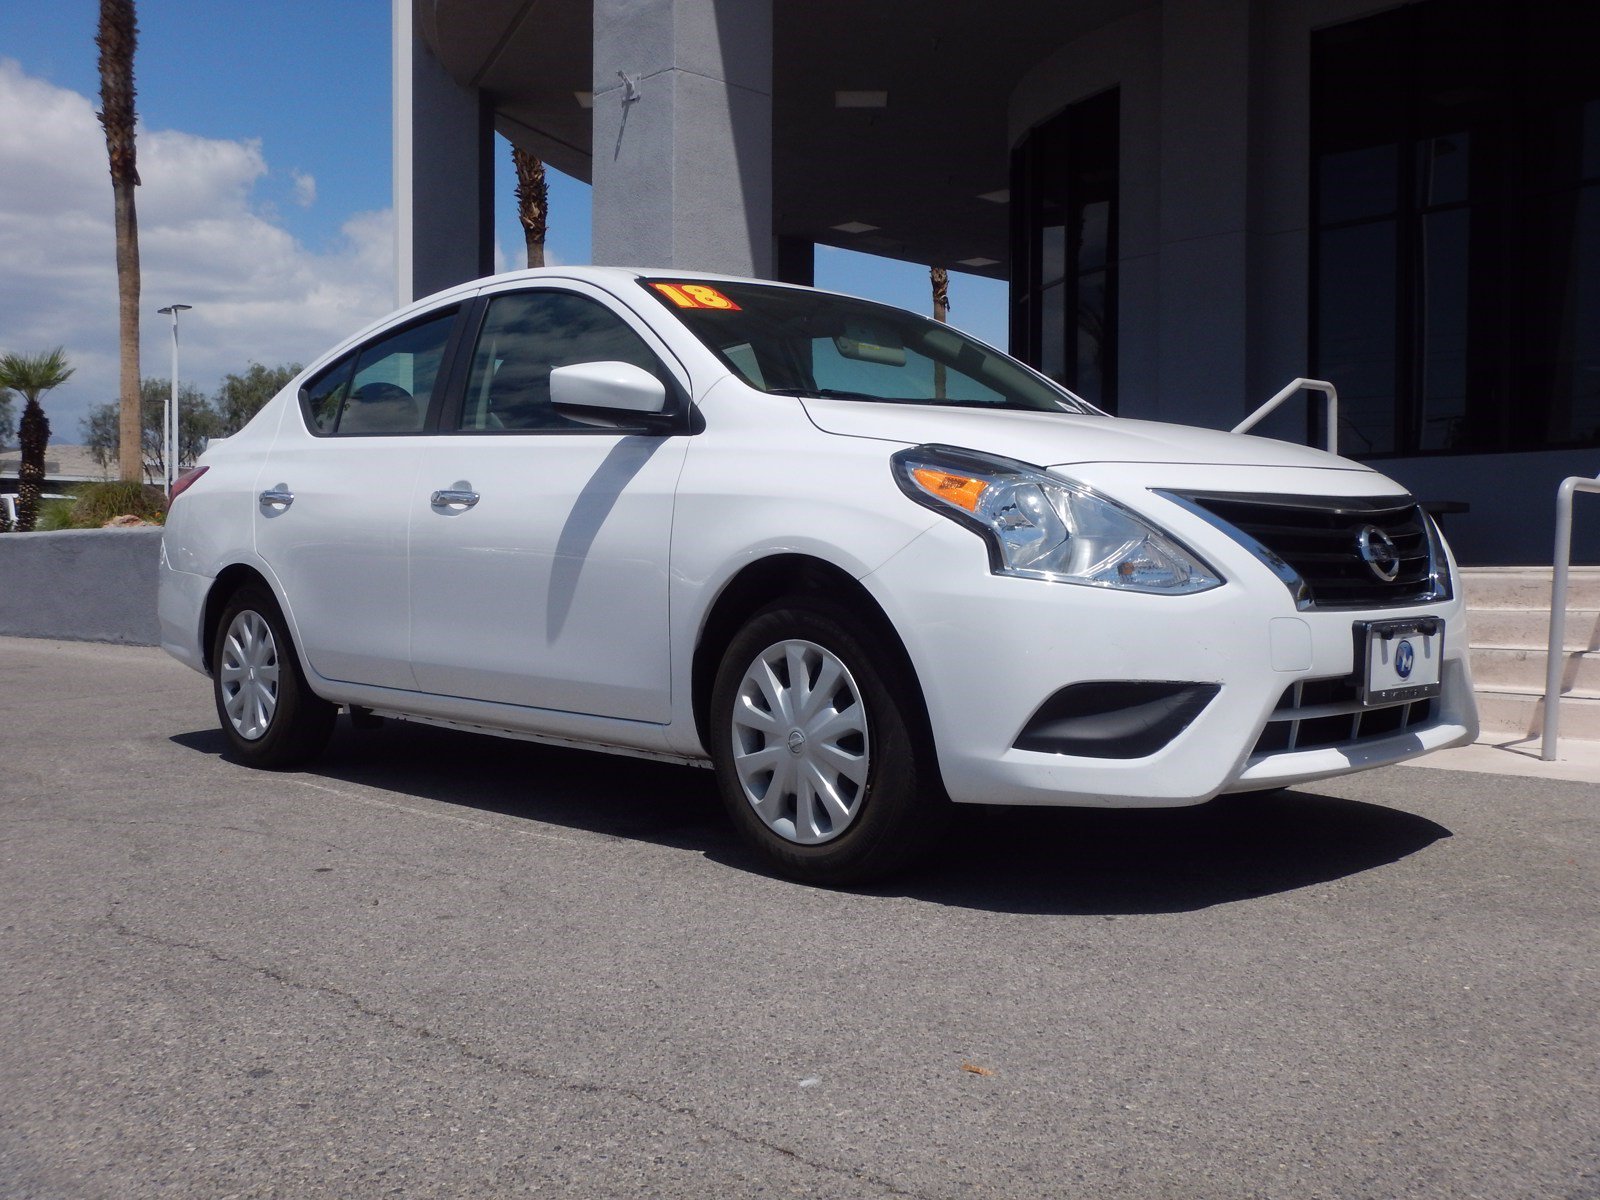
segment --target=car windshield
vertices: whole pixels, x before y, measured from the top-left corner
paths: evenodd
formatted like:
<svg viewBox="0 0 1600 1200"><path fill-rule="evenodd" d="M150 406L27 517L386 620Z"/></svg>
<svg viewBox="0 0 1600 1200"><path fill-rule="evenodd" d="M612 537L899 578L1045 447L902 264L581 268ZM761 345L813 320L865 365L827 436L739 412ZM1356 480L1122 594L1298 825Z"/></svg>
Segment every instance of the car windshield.
<svg viewBox="0 0 1600 1200"><path fill-rule="evenodd" d="M1006 356L945 325L889 306L805 289L727 281L704 282L661 277L640 282L751 387L776 395L808 396L889 403L1035 411L1093 413L1095 409Z"/></svg>

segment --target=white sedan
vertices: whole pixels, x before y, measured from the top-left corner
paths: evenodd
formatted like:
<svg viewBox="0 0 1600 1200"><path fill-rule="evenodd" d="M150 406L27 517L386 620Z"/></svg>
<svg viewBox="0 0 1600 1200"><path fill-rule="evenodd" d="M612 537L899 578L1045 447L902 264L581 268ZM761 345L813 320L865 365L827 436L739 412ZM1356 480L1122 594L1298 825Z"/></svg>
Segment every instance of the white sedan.
<svg viewBox="0 0 1600 1200"><path fill-rule="evenodd" d="M1403 487L1362 465L1284 442L1108 417L1027 367L947 326L879 304L805 288L695 274L563 267L477 280L416 303L343 343L303 372L238 434L209 448L173 503L163 537L160 614L164 647L212 680L222 728L241 761L266 768L305 764L325 745L339 709L713 767L731 818L782 872L826 884L866 879L904 864L936 838L953 803L1163 807L1199 804L1223 792L1273 788L1389 763L1474 739L1477 727L1452 559L1437 529Z"/></svg>

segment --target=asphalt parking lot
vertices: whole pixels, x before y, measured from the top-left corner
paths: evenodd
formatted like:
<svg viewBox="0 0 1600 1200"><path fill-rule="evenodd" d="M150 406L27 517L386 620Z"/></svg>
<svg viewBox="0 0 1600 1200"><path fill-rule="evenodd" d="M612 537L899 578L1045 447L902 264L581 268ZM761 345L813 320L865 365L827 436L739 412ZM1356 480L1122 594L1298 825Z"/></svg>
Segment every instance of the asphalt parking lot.
<svg viewBox="0 0 1600 1200"><path fill-rule="evenodd" d="M707 773L391 723L370 734L341 729L327 759L303 774L258 774L224 760L206 681L151 649L0 638L0 890L4 906L0 1017L0 1196L17 1197L429 1196L1398 1197L1600 1197L1600 786L1400 768L1173 813L969 812L936 862L893 885L857 892L818 891L768 877L723 824Z"/></svg>

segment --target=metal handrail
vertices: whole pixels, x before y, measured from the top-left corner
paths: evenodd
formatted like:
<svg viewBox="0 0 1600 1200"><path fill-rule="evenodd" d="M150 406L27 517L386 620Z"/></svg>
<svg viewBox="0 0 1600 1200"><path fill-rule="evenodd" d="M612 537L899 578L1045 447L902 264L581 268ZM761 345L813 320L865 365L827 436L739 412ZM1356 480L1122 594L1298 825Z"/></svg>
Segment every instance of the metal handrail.
<svg viewBox="0 0 1600 1200"><path fill-rule="evenodd" d="M1578 491L1600 494L1600 475L1593 477L1568 477L1558 488L1546 683L1540 758L1546 761L1556 761L1559 739L1559 707L1565 648L1565 627L1574 497Z"/></svg>
<svg viewBox="0 0 1600 1200"><path fill-rule="evenodd" d="M1336 388L1330 382L1303 378L1296 378L1232 429L1233 434L1247 432L1299 391L1304 390L1322 392L1326 402L1326 449L1331 453L1337 453L1338 401Z"/></svg>

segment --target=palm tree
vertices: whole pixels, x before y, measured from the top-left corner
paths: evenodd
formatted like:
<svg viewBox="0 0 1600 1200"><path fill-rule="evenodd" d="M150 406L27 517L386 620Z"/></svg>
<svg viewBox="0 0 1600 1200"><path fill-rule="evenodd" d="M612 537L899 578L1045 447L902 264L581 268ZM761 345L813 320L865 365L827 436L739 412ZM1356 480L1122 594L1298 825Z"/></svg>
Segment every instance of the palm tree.
<svg viewBox="0 0 1600 1200"><path fill-rule="evenodd" d="M31 356L9 353L0 358L0 386L21 393L25 401L20 427L19 491L17 505L17 532L31 532L36 521L44 473L44 461L50 428L39 401L40 396L65 382L73 373L73 368L67 364L62 346L52 351Z"/></svg>
<svg viewBox="0 0 1600 1200"><path fill-rule="evenodd" d="M948 295L948 273L946 267L930 267L930 282L932 290L934 319L941 322L946 322L949 308ZM946 372L944 364L936 363L934 369L934 384L935 398L944 400L946 389Z"/></svg>
<svg viewBox="0 0 1600 1200"><path fill-rule="evenodd" d="M538 157L513 145L512 154L517 177L516 195L519 219L524 229L527 253L527 267L544 267L544 243L546 239L548 192L543 161Z"/></svg>
<svg viewBox="0 0 1600 1200"><path fill-rule="evenodd" d="M142 479L139 340L140 264L134 188L141 184L136 164L133 64L137 38L134 0L101 0L98 37L102 108L98 116L105 133L113 186L119 302L120 378L120 435L119 474L124 481L138 482Z"/></svg>

